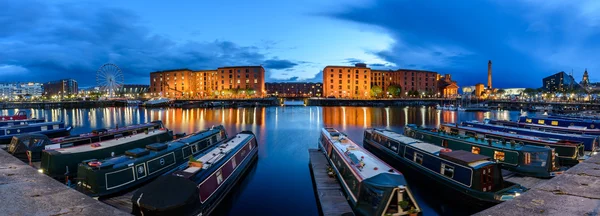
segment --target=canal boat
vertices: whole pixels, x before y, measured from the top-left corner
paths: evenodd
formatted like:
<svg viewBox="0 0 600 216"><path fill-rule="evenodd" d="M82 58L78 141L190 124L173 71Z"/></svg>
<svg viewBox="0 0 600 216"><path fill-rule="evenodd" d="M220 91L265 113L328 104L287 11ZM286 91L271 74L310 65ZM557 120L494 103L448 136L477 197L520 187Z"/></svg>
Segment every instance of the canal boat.
<svg viewBox="0 0 600 216"><path fill-rule="evenodd" d="M447 125L442 125L439 130L436 128L421 128L414 124L410 124L405 127L405 134L410 134L410 136L429 143L453 150L462 150L492 158L504 168L522 175L545 178L552 177L560 173L558 165L554 153L554 149L530 145L517 145L499 141L495 139L480 137L474 134L453 132Z"/></svg>
<svg viewBox="0 0 600 216"><path fill-rule="evenodd" d="M440 128L448 133L452 133L457 134L475 137L492 139L504 144L517 145L531 145L550 148L554 149L557 156L562 165L568 165L577 164L579 160L585 158L585 147L583 143L584 142L576 141L577 138L582 136L567 134L558 134L521 128L515 128L493 125L488 125L475 121L471 121L467 122L463 122L459 125L453 124L442 124ZM593 143L598 138L590 137Z"/></svg>
<svg viewBox="0 0 600 216"><path fill-rule="evenodd" d="M415 199L404 177L404 175L369 152L360 146L348 139L346 135L333 128L323 128L319 140L319 147L325 155L346 193L347 197L355 211L362 215L404 215L417 214L421 209Z"/></svg>
<svg viewBox="0 0 600 216"><path fill-rule="evenodd" d="M68 136L72 128L71 126L66 126L64 122L44 122L42 123L23 124L8 126L0 127L0 145L5 145L10 143L13 136L21 134L25 134L34 133L43 134L51 138L63 136Z"/></svg>
<svg viewBox="0 0 600 216"><path fill-rule="evenodd" d="M8 145L7 152L24 161L30 161L35 162L39 161L43 150L58 149L106 141L139 133L143 133L147 130L152 130L164 127L161 121L153 121L153 122L109 129L103 129L93 130L92 132L62 137L59 137L51 139L42 134L25 134L13 136L10 144Z"/></svg>
<svg viewBox="0 0 600 216"><path fill-rule="evenodd" d="M422 141L387 130L379 129L366 129L364 136L364 141L363 145L369 150L392 164L399 164L411 169L433 181L444 189L451 189L464 198L477 204L486 205L511 200L527 189L519 185L503 180L499 164L491 161L489 157L461 150L452 150ZM412 130L409 128L405 128L405 133Z"/></svg>
<svg viewBox="0 0 600 216"><path fill-rule="evenodd" d="M124 154L127 150L135 148L142 148L152 143L172 141L173 137L172 131L165 128L161 125L156 125L141 133L133 134L105 141L97 142L89 144L64 148L44 150L41 157L41 163L39 171L53 178L63 178L76 176L77 168L78 164L83 161L92 159L112 157L116 155Z"/></svg>
<svg viewBox="0 0 600 216"><path fill-rule="evenodd" d="M551 116L541 117L536 117L522 116L518 118L518 122L523 123L546 125L561 127L572 127L574 126L579 127L583 127L591 129L597 129L600 125L600 121L598 120L584 119L580 119L564 117L555 117Z"/></svg>
<svg viewBox="0 0 600 216"><path fill-rule="evenodd" d="M570 136L573 137L577 137L577 139L566 139L564 140L579 141L583 142L585 147L585 151L596 151L598 148L598 139L600 132L600 130L596 129L588 129L584 127L577 127L573 126L569 127L563 127L544 125L538 125L527 123L522 123L510 121L486 119L485 122L487 124L528 129L540 131L548 132L556 134L565 134L582 135L580 136Z"/></svg>
<svg viewBox="0 0 600 216"><path fill-rule="evenodd" d="M40 123L45 122L45 119L41 119L31 118L33 119L28 119L10 120L4 120L0 121L0 127L18 125L23 125L27 124Z"/></svg>
<svg viewBox="0 0 600 216"><path fill-rule="evenodd" d="M0 121L4 121L19 120L26 120L27 118L27 113L24 111L19 111L13 115L0 116Z"/></svg>
<svg viewBox="0 0 600 216"><path fill-rule="evenodd" d="M244 131L219 144L212 147L198 155L191 158L189 162L178 167L135 191L131 199L132 203L133 214L140 215L209 215L250 169L258 157L258 147L255 135L249 131Z"/></svg>
<svg viewBox="0 0 600 216"><path fill-rule="evenodd" d="M79 164L77 175L77 187L79 191L94 197L104 196L123 191L141 184L157 177L181 165L189 159L202 153L207 149L219 143L223 140L227 139L227 134L223 126L212 127L212 128L194 133L182 138L166 143L157 143L146 145L145 148L136 148L128 150L122 155L101 160L94 159L86 160Z"/></svg>

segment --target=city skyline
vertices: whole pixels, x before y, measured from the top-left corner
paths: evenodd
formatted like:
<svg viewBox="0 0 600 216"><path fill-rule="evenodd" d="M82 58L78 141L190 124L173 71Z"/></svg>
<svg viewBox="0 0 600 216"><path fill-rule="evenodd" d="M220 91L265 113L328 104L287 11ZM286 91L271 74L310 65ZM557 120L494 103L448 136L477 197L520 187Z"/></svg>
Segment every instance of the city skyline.
<svg viewBox="0 0 600 216"><path fill-rule="evenodd" d="M561 71L574 72L574 78L579 81L587 67L591 83L600 81L595 72L600 67L591 54L600 49L600 45L592 40L600 31L592 28L597 25L597 11L600 5L593 1L570 3L551 1L542 2L524 1L509 3L498 1L458 2L413 2L380 0L326 1L306 1L294 3L259 1L184 2L175 5L164 2L120 1L84 1L62 0L51 3L40 1L4 1L0 3L7 13L0 21L5 28L0 31L0 71L4 81L39 82L73 77L84 87L95 85L95 72L103 64L109 62L119 65L127 77L125 83L147 84L150 72L180 68L199 70L228 66L261 65L266 69L266 82L322 82L322 69L329 65L350 66L361 61L378 70L414 69L435 71L441 74L451 74L461 87L486 82L487 60L494 61L494 86L499 88L516 87L541 87L543 78ZM518 79L502 79L506 77L518 77Z"/></svg>

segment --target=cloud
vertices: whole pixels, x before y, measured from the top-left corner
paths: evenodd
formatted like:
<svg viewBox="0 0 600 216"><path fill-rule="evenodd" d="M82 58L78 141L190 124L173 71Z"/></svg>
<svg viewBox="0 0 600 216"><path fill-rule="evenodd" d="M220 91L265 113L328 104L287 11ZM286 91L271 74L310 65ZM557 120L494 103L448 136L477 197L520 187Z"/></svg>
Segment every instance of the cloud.
<svg viewBox="0 0 600 216"><path fill-rule="evenodd" d="M440 1L424 1L376 0L365 6L350 6L327 15L332 18L362 24L361 28L391 36L395 41L388 49L368 51L376 56L401 68L408 68L435 70L441 73L452 73L461 85L471 85L486 80L487 60L491 59L494 63L495 86L506 87L540 87L542 78L559 71L574 68L577 73L581 74L586 66L589 71L600 70L600 64L591 53L600 53L600 43L596 39L600 34L600 29L596 27L600 22L600 4L596 1L578 1L574 2L554 1ZM518 77L518 79L503 79L499 77Z"/></svg>
<svg viewBox="0 0 600 216"><path fill-rule="evenodd" d="M162 35L153 33L142 23L137 15L128 10L92 5L80 2L68 4L50 4L45 1L0 1L0 6L4 12L0 14L0 65L9 65L12 71L22 71L8 73L6 69L2 69L3 81L31 80L40 82L63 78L73 78L79 81L80 86L96 85L95 73L102 64L111 62L118 65L125 75L125 83L148 83L149 72L174 68L211 69L223 66L264 64L268 68L293 68L297 63L282 59L273 59L267 56L263 47L251 46L242 46L231 41L222 40L206 41L178 41ZM265 49L271 49L275 43L268 41L263 44L271 44Z"/></svg>
<svg viewBox="0 0 600 216"><path fill-rule="evenodd" d="M264 61L263 65L265 68L276 69L287 69L292 68L298 65L298 64L288 60L271 59L269 60Z"/></svg>

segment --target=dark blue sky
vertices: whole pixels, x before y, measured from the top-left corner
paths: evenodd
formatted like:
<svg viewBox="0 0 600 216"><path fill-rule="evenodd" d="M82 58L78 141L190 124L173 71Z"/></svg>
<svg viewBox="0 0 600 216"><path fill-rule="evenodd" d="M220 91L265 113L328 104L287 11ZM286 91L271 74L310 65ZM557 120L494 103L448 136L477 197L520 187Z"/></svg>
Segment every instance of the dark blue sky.
<svg viewBox="0 0 600 216"><path fill-rule="evenodd" d="M600 81L600 77L595 76L600 64L595 55L600 49L600 1L509 0L482 1L331 0L276 1L266 0L176 1L104 1L60 0L56 1L0 0L0 81L45 81L62 78L76 78L82 86L94 86L96 70L104 63L119 64L125 75L125 83L147 84L149 72L174 68L208 69L232 65L264 65L267 69L268 81L322 81L320 70L327 65L350 65L356 62L364 62L377 69L407 68L432 70L442 73L450 73L461 87L486 82L488 59L494 62L494 87L540 87L542 78L559 71L572 71L578 81L587 67L592 82Z"/></svg>

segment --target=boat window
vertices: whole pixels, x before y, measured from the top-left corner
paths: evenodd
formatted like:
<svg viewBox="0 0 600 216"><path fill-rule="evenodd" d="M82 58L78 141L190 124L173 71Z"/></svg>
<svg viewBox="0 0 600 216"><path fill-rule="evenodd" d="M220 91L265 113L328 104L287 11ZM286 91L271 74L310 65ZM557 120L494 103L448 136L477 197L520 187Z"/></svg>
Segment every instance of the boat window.
<svg viewBox="0 0 600 216"><path fill-rule="evenodd" d="M525 152L524 155L524 165L529 166L545 167L547 164L548 159L549 157L548 152Z"/></svg>
<svg viewBox="0 0 600 216"><path fill-rule="evenodd" d="M447 177L452 178L453 178L454 172L454 167L446 164L445 163L441 163L441 174Z"/></svg>
<svg viewBox="0 0 600 216"><path fill-rule="evenodd" d="M41 131L46 131L47 130L47 126L41 126Z"/></svg>
<svg viewBox="0 0 600 216"><path fill-rule="evenodd" d="M544 124L545 122L545 120L540 120L542 119L538 120L538 124Z"/></svg>
<svg viewBox="0 0 600 216"><path fill-rule="evenodd" d="M553 121L552 120L551 125L556 126L558 125L558 121Z"/></svg>
<svg viewBox="0 0 600 216"><path fill-rule="evenodd" d="M416 153L415 151L414 156L414 161L420 164L422 164L423 160L423 155L419 153Z"/></svg>
<svg viewBox="0 0 600 216"><path fill-rule="evenodd" d="M235 168L237 165L236 159L234 156L232 159L232 168Z"/></svg>
<svg viewBox="0 0 600 216"><path fill-rule="evenodd" d="M500 161L504 161L505 159L505 153L500 151L494 151L494 159Z"/></svg>
<svg viewBox="0 0 600 216"><path fill-rule="evenodd" d="M526 119L527 124L528 123L532 123L532 119Z"/></svg>
<svg viewBox="0 0 600 216"><path fill-rule="evenodd" d="M443 147L447 148L448 146L448 141L444 139L442 142L442 147Z"/></svg>
<svg viewBox="0 0 600 216"><path fill-rule="evenodd" d="M191 145L192 153L196 153L198 151L197 146L198 145L193 144L195 145Z"/></svg>
<svg viewBox="0 0 600 216"><path fill-rule="evenodd" d="M217 180L217 184L220 185L223 181L222 171L220 170L218 170L216 174Z"/></svg>
<svg viewBox="0 0 600 216"><path fill-rule="evenodd" d="M56 129L54 130L59 129L59 125L53 125L53 129Z"/></svg>
<svg viewBox="0 0 600 216"><path fill-rule="evenodd" d="M480 148L475 146L473 146L472 149L472 153L475 154L480 154Z"/></svg>

